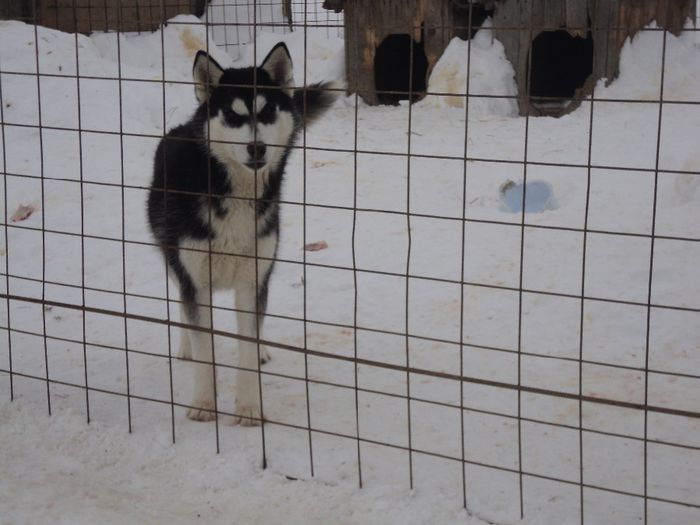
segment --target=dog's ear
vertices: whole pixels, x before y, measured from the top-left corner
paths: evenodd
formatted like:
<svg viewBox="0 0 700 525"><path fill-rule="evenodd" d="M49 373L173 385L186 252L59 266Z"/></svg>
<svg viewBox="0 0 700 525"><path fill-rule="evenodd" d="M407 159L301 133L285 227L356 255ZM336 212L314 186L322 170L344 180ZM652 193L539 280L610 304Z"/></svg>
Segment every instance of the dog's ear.
<svg viewBox="0 0 700 525"><path fill-rule="evenodd" d="M260 67L268 73L274 82L284 87L291 87L293 84L293 69L291 57L288 49L284 43L280 42L270 51Z"/></svg>
<svg viewBox="0 0 700 525"><path fill-rule="evenodd" d="M224 72L223 68L203 50L198 51L193 64L193 77L195 84L195 94L197 99L200 104L205 102L209 97L214 88L218 86L220 80Z"/></svg>

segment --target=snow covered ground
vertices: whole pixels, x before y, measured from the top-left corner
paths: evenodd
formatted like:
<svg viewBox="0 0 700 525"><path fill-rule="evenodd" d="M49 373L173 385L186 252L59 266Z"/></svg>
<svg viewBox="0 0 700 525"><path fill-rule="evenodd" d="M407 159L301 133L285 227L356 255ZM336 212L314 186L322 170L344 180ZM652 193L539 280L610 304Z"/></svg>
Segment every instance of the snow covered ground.
<svg viewBox="0 0 700 525"><path fill-rule="evenodd" d="M284 193L282 240L263 337L272 342L400 366L457 375L478 379L517 385L521 220L503 201L501 188L524 181L523 157L527 154L527 180L547 183L553 194L542 212L525 214L520 375L523 386L644 404L647 314L652 229L655 233L649 341L648 404L693 412L700 411L700 247L700 106L681 102L700 102L700 50L695 33L667 37L664 101L659 129L662 32L644 32L624 47L619 80L596 88L591 143L590 203L585 217L591 103L560 119L518 117L512 99L478 98L479 94L514 95L515 87L500 44L482 30L471 43L470 98L431 96L411 107L367 107L351 97L339 100L329 115L305 135L306 151L291 156ZM263 379L267 470L261 471L262 430L233 426L225 415L217 425L191 422L184 415L191 389L190 365L168 357L181 336L165 324L27 302L0 301L0 443L0 512L7 522L192 522L197 516L209 522L372 523L519 523L521 469L525 524L579 523L581 459L586 523L636 524L644 515L644 412L584 401L580 450L579 401L500 388L417 373L352 363L273 348ZM205 47L223 64L233 64L193 17L179 17L152 35L70 35L14 22L0 22L3 182L0 215L1 292L153 318L178 320L178 304L167 304L165 270L145 226L145 200L154 149L162 132L187 119L196 104L189 76L194 52ZM700 420L649 412L647 426L648 524L700 523L700 509L663 502L670 499L700 506ZM293 55L297 82L340 78L343 70L343 43L321 28L309 32L306 58L303 32L284 35ZM467 78L460 60L469 45L455 40L435 70L429 89L459 93ZM215 329L235 332L232 296L216 295ZM222 366L218 376L219 410L232 413L234 370ZM240 64L262 57L283 35L263 33L255 45L242 48ZM233 364L233 338L216 338L217 363ZM37 210L23 221L9 220L21 204ZM328 249L305 253L303 244L326 240ZM582 271L584 221L588 224L585 276ZM581 289L584 278L583 343L580 347ZM10 403L10 351L15 401ZM655 173L658 164L658 189L653 222ZM358 486L358 437L363 489ZM47 367L52 418L47 413ZM404 396L411 387L410 419ZM465 486L469 515L462 507Z"/></svg>

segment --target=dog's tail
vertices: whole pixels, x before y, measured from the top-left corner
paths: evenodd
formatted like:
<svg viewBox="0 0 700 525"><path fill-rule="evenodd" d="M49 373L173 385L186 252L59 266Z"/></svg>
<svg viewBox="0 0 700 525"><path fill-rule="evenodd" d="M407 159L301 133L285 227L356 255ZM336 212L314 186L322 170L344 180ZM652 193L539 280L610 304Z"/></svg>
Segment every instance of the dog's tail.
<svg viewBox="0 0 700 525"><path fill-rule="evenodd" d="M302 118L302 122L307 125L313 122L329 108L331 107L337 98L338 88L334 82L324 82L322 83L316 83L295 91L293 97L294 103Z"/></svg>

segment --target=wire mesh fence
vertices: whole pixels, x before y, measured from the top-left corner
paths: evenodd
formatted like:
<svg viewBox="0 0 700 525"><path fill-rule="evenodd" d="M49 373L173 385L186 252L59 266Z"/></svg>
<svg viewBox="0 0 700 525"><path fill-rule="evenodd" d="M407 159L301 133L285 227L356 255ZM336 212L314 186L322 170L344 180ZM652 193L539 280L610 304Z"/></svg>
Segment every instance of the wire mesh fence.
<svg viewBox="0 0 700 525"><path fill-rule="evenodd" d="M211 429L212 451L226 450L239 431L220 422L239 417L231 385L254 373L261 410L255 453L286 476L366 483L398 482L451 495L479 516L508 523L543 513L584 523L696 523L700 517L700 360L699 245L700 158L697 153L700 64L692 2L642 2L645 12L599 20L619 4L591 2L580 26L544 23L568 13L548 13L541 2L416 2L423 10L397 9L397 2L335 2L139 2L36 2L13 17L96 34L60 34L36 25L0 22L0 108L3 179L2 380L7 398L45 399L50 414L57 404L82 408L88 419L122 420L126 428L168 426L173 442L190 432L192 368L207 365L216 390ZM291 147L281 198L280 244L273 255L260 255L256 233L253 252L174 244L181 253L206 255L210 289L218 259L252 260L255 270L274 260L265 322L259 337L241 332L235 314L257 315L260 305L244 310L227 294L213 293L198 305L211 311L208 327L181 317L182 296L146 225L145 207L157 144L169 130L186 122L196 110L191 70L196 51L205 50L224 66L258 65L281 38L294 59L294 88L346 76L327 90L338 98L330 112L301 132ZM206 203L206 225L218 220L216 200L226 209L265 202L255 169L253 197L212 190L188 193ZM192 363L181 351L186 329L207 334L214 350L210 360ZM270 348L271 362L242 369L233 348L251 342L258 360ZM204 150L250 143L211 137L212 107L203 102L207 134ZM604 72L620 59L620 77L606 85ZM514 5L521 18L506 17Z"/></svg>

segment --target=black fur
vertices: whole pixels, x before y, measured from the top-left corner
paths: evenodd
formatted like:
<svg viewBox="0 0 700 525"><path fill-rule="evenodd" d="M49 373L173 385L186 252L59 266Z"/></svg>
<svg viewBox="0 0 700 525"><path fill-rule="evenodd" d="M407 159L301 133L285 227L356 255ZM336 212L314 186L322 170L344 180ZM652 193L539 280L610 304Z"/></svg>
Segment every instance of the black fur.
<svg viewBox="0 0 700 525"><path fill-rule="evenodd" d="M254 424L262 420L262 408L259 396L259 374L257 386L250 373L268 354L249 340L260 337L260 329L267 306L269 281L279 240L279 201L285 167L294 142L301 129L329 106L333 98L322 90L330 86L322 84L294 92L291 59L285 44L277 44L259 67L224 69L204 52L197 53L193 67L196 97L200 104L188 122L170 131L161 141L156 151L153 179L147 203L149 225L179 286L185 320L196 329L209 329L213 324L206 293L210 289L235 288L238 332L245 338L239 341L238 364L239 370L235 393L237 417L241 424ZM186 414L192 419L203 421L216 417L215 370L208 371L201 363L213 363L213 341L203 330L188 330L180 340L180 357L201 362L194 366L193 400ZM234 252L207 257L207 251L213 249ZM181 251L183 245L203 253ZM260 255L263 259L241 259ZM246 313L255 311L257 318Z"/></svg>
<svg viewBox="0 0 700 525"><path fill-rule="evenodd" d="M209 117L222 112L228 124L237 125L229 119L241 118L228 112L234 97L251 101L256 94L262 94L281 111L290 111L294 120L294 132L275 170L270 172L261 198L255 202L258 217L267 214L264 225L258 233L259 238L279 231L279 199L285 166L294 141L304 124L317 117L330 106L334 97L325 90L330 84L317 84L294 92L291 96L261 68L225 69L218 86L212 89L209 100L201 104L188 122L171 130L159 143L155 156L153 178L147 204L149 225L168 263L180 285L182 299L187 305L194 300L194 285L179 259L178 246L186 238L200 239L214 238L214 233L199 211L203 206L220 217L224 214L223 199L235 197L235 180L231 181L226 168L211 153L204 135L204 128ZM236 199L242 205L253 205ZM264 287L267 292L268 272Z"/></svg>
<svg viewBox="0 0 700 525"><path fill-rule="evenodd" d="M293 99L295 107L301 112L303 120L306 124L313 122L333 104L335 100L335 95L330 89L330 83L316 83L294 92Z"/></svg>

